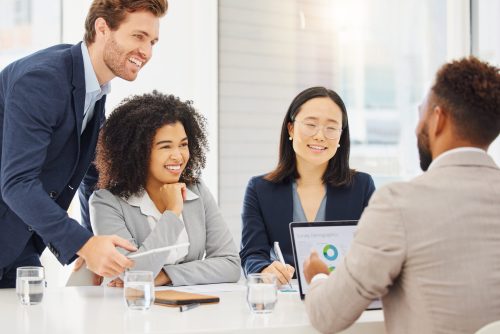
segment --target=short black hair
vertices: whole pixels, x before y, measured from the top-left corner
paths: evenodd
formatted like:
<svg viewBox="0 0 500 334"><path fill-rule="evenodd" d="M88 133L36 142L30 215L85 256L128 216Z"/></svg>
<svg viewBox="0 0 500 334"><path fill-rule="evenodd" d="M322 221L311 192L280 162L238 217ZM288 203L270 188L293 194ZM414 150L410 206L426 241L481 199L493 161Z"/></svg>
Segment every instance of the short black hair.
<svg viewBox="0 0 500 334"><path fill-rule="evenodd" d="M292 143L289 139L288 127L289 123L293 123L303 104L314 98L323 97L329 98L340 108L342 115L342 132L339 143L340 145L335 154L329 161L325 172L323 176L323 183L335 186L347 186L351 185L355 171L349 167L350 143L350 138L347 111L344 102L337 93L324 87L311 87L299 93L291 103L283 121L280 138L279 159L277 167L264 178L267 180L276 183L290 182L294 179L300 178L296 165L296 155Z"/></svg>
<svg viewBox="0 0 500 334"><path fill-rule="evenodd" d="M437 74L432 90L438 100L450 114L458 135L479 145L488 145L500 134L500 73L498 68L480 60L474 57L468 57L448 63L441 67Z"/></svg>
<svg viewBox="0 0 500 334"><path fill-rule="evenodd" d="M191 101L182 101L176 96L163 94L155 90L151 94L138 95L127 98L111 113L100 133L95 162L99 175L98 187L107 189L114 194L126 198L139 193L144 190L148 173L153 141L157 131L164 126L178 122L182 124L187 135L190 158L179 180L189 185L198 182L201 171L205 166L208 147L206 131L206 119L193 108Z"/></svg>

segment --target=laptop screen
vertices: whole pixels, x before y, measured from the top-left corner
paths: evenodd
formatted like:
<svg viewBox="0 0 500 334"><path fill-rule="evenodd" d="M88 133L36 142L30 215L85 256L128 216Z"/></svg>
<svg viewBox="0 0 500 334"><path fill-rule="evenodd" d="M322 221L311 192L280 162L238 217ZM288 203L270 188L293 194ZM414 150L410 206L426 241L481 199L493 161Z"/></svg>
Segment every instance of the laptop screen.
<svg viewBox="0 0 500 334"><path fill-rule="evenodd" d="M315 249L323 262L327 264L330 272L334 272L336 268L340 263L347 252L353 239L357 224L357 220L345 220L341 221L313 222L294 222L290 223L290 231L295 264L299 286L300 297L304 299L310 286L306 281L303 272L303 266L304 262L309 256L312 250ZM381 307L380 301L371 304L369 309L376 309Z"/></svg>

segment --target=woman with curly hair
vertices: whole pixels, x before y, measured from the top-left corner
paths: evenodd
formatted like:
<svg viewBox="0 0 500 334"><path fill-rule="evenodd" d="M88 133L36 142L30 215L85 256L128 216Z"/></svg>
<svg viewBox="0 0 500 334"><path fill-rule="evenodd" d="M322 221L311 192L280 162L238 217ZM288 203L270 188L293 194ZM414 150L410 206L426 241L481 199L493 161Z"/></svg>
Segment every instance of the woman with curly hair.
<svg viewBox="0 0 500 334"><path fill-rule="evenodd" d="M136 258L134 269L154 271L156 285L187 285L238 281L240 274L240 261L235 244L212 195L200 179L200 174L206 160L207 141L204 117L195 111L190 102L184 102L173 96L154 92L125 99L112 113L101 131L97 147L96 166L99 173L98 189L92 196L90 202L90 213L93 230L96 234L117 235L131 241L138 249L137 253L161 247L189 243L189 246L180 247L170 251ZM108 284L112 286L122 286L122 281L118 278Z"/></svg>

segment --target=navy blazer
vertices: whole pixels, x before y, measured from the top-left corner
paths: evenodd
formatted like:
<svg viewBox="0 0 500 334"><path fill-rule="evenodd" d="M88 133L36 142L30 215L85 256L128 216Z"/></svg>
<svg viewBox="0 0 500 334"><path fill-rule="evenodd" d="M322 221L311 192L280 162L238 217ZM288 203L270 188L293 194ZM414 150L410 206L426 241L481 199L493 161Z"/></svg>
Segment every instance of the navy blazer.
<svg viewBox="0 0 500 334"><path fill-rule="evenodd" d="M242 266L246 275L250 273L258 273L273 262L270 254L274 241L278 241L286 263L295 267L289 229L289 225L293 220L293 200L292 183L273 183L264 179L265 174L250 179L245 193L242 217L242 237L240 254ZM337 187L327 185L325 217L327 221L336 220L358 220L362 213L375 189L374 183L370 175L362 172L356 172L351 186Z"/></svg>
<svg viewBox="0 0 500 334"><path fill-rule="evenodd" d="M105 96L95 104L94 118L87 124L85 131L81 135L85 96L85 75L80 42L76 45L57 45L37 52L8 65L0 74L1 159L0 164L0 268L9 266L19 255L33 235L38 253L42 253L46 244L62 264L68 264L75 258L75 254L93 234L67 215L67 209L94 158L99 129L104 119ZM95 175L90 182L95 181Z"/></svg>

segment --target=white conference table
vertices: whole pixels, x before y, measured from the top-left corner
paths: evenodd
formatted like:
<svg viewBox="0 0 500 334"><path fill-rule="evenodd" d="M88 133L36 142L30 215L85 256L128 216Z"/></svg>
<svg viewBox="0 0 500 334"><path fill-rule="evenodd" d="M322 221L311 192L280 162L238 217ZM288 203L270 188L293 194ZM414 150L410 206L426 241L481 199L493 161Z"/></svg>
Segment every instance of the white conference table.
<svg viewBox="0 0 500 334"><path fill-rule="evenodd" d="M255 315L250 312L245 299L246 291L241 287L232 291L223 291L207 293L220 296L220 304L202 305L186 312L181 312L176 308L154 305L147 311L138 311L128 310L123 299L123 292L122 288L96 287L84 287L46 288L42 304L25 307L19 303L14 289L0 289L0 324L2 333L31 333L35 334L46 333L56 334L103 333L109 334L120 333L237 333L284 333L288 334L303 333L318 333L309 323L304 304L296 292L279 292L277 304L273 313L266 315ZM385 333L382 310L365 311L355 324L342 333L356 334L360 333L379 334Z"/></svg>

